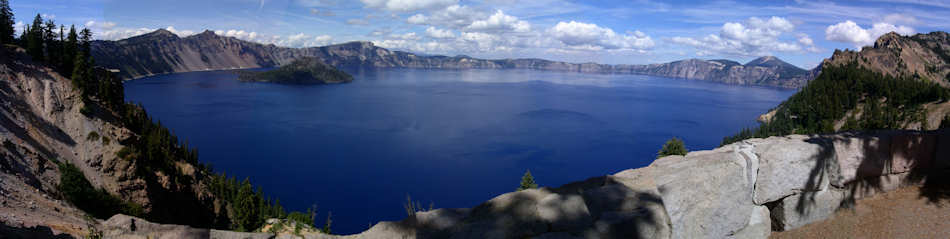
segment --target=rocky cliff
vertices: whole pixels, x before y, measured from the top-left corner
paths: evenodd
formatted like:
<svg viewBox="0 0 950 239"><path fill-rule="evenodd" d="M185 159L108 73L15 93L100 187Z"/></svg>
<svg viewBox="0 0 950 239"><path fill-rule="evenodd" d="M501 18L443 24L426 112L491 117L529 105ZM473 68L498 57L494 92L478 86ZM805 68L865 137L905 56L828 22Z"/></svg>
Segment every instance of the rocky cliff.
<svg viewBox="0 0 950 239"><path fill-rule="evenodd" d="M126 78L137 78L157 74L192 71L268 67L283 65L301 57L316 57L333 66L364 67L390 67L436 69L524 69L612 74L638 74L746 85L756 85L795 88L801 87L813 77L806 71L771 56L759 58L744 65L726 60L703 60L693 59L662 64L642 65L611 65L591 63L572 63L535 59L510 59L490 60L473 58L466 56L425 56L378 47L368 42L353 42L322 47L300 48L288 48L260 44L217 35L210 31L183 38L165 30L158 30L154 32L118 41L95 41L92 45L92 54L98 64L108 68L120 70L119 74Z"/></svg>
<svg viewBox="0 0 950 239"><path fill-rule="evenodd" d="M64 78L49 68L31 61L22 49L4 45L0 50L0 115L0 185L0 229L0 236L25 228L22 233L45 232L81 235L99 223L64 200L64 193L58 190L61 173L59 165L68 163L76 166L94 188L101 189L119 199L139 205L154 218L191 224L206 219L198 215L215 210L211 196L201 178L206 177L190 163L169 160L179 171L178 176L153 170L142 175L142 164L117 156L131 139L138 137L123 124L119 113L92 100L85 101L69 79ZM189 184L178 183L174 180L193 182ZM43 233L39 238L52 237Z"/></svg>

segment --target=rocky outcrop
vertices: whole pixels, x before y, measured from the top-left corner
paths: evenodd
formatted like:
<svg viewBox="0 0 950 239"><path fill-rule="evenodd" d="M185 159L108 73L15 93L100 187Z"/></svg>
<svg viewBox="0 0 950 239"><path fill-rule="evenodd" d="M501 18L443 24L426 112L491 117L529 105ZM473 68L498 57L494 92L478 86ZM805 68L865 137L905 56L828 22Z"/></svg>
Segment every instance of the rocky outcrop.
<svg viewBox="0 0 950 239"><path fill-rule="evenodd" d="M876 72L897 77L911 77L923 79L935 82L945 87L950 87L950 34L942 31L938 31L925 34L918 34L911 36L902 36L893 32L883 35L877 39L874 45L863 47L860 51L842 50L836 50L831 58L824 60L822 64L842 65L853 63Z"/></svg>
<svg viewBox="0 0 950 239"><path fill-rule="evenodd" d="M829 218L838 210L847 210L857 199L911 185L920 185L924 188L950 183L940 176L950 170L950 130L925 132L897 131L824 135L796 135L747 140L710 150L691 152L685 156L670 156L659 159L647 167L622 171L615 174L567 184L557 188L539 188L503 194L470 209L440 209L418 213L402 221L379 223L363 233L341 236L313 232L301 234L305 238L629 238L767 238L771 232L789 230ZM154 227L160 233L183 233L188 230ZM921 195L921 197L950 197L944 193Z"/></svg>
<svg viewBox="0 0 950 239"><path fill-rule="evenodd" d="M662 64L642 65L611 65L591 63L572 63L535 59L506 59L492 60L472 58L467 56L424 56L402 51L393 51L376 46L368 42L352 42L321 47L301 48L288 48L260 44L217 35L210 31L182 38L166 30L161 29L154 32L117 41L95 41L92 45L92 54L98 64L108 68L119 70L119 74L128 79L166 73L213 70L270 67L288 64L298 57L313 57L321 59L327 64L339 67L389 67L435 69L524 69L611 74L637 74L708 81L732 84L769 86L791 88L800 88L814 76L808 72L771 56L759 58L744 65L728 60L705 60L693 59Z"/></svg>

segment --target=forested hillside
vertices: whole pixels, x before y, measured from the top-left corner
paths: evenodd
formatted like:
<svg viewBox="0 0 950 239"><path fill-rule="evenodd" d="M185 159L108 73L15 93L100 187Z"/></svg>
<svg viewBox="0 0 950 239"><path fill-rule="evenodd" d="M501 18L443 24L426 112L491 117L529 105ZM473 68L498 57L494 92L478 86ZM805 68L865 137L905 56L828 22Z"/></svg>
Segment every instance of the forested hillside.
<svg viewBox="0 0 950 239"><path fill-rule="evenodd" d="M935 77L950 72L950 58L942 57L950 53L950 38L944 31L906 37L891 33L881 37L874 47L867 47L860 52L836 51L835 55L822 64L820 74L800 91L775 108L759 127L743 130L736 135L724 138L723 145L747 138L794 134L819 134L853 130L897 129L915 129L922 130L935 129L947 115L932 115L946 112L950 91L943 86L950 85L950 78ZM929 69L929 73L921 73L913 68Z"/></svg>

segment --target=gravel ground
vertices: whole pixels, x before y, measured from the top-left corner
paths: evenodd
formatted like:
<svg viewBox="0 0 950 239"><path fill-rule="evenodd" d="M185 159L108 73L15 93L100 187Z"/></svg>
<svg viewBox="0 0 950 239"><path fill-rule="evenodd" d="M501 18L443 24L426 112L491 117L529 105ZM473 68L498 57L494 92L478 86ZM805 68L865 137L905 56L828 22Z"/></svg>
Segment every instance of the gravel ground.
<svg viewBox="0 0 950 239"><path fill-rule="evenodd" d="M945 199L933 202L921 196L921 187L913 186L859 200L854 208L840 210L830 219L785 232L773 232L769 238L950 238L950 200Z"/></svg>

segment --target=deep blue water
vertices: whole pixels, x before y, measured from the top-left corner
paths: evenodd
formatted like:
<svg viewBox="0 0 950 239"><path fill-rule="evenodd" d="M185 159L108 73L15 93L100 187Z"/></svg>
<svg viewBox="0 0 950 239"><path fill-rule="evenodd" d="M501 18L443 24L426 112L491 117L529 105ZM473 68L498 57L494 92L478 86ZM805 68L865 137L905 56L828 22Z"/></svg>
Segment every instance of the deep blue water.
<svg viewBox="0 0 950 239"><path fill-rule="evenodd" d="M333 232L356 233L381 220L400 220L406 216L403 207L407 194L427 207L431 202L436 207L472 207L495 196L516 189L523 173L530 168L540 186L553 186L650 164L661 145L672 136L682 137L690 150L716 148L723 137L755 124L755 118L791 95L795 91L631 75L606 75L518 70L430 70L402 69L348 70L356 80L350 84L303 86L238 82L230 71L199 72L165 75L131 81L125 85L127 99L144 105L150 114L198 149L201 160L230 175L249 177L254 184L262 186L268 195L278 197L286 208L301 210L315 203L320 213L317 224L321 226L328 210L333 214Z"/></svg>

